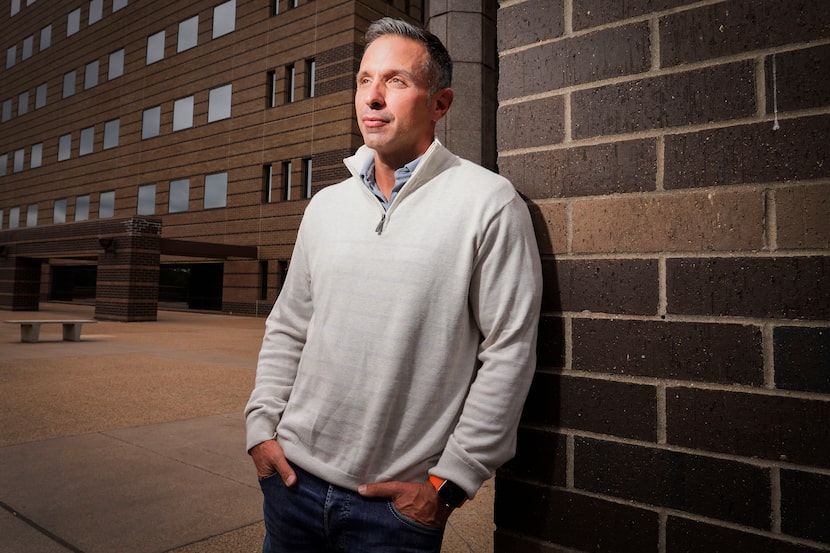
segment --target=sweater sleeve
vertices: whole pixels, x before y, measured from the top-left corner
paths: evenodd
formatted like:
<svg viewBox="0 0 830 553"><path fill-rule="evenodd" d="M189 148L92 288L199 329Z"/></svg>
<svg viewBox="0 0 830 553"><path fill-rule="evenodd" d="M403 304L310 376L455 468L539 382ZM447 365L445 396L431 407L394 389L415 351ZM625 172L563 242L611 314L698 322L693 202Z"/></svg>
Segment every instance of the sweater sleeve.
<svg viewBox="0 0 830 553"><path fill-rule="evenodd" d="M246 419L246 447L248 451L259 443L276 437L276 429L293 387L313 310L312 305L309 273L303 238L303 222L300 229L283 287L277 300L266 321L265 332L258 360L255 384L244 412Z"/></svg>
<svg viewBox="0 0 830 553"><path fill-rule="evenodd" d="M515 454L516 433L523 406L535 370L537 333L541 299L541 263L528 209L517 194L495 217L486 228L470 287L470 308L482 335L478 356L480 366L465 403L459 420L438 463L429 473L455 482L472 498L482 484L500 466Z"/></svg>

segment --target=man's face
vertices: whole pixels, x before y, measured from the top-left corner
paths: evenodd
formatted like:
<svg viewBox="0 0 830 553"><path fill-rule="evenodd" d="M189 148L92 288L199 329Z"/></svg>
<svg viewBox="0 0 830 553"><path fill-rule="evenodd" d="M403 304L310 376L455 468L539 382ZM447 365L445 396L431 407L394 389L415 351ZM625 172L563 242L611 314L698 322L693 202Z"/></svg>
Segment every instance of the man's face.
<svg viewBox="0 0 830 553"><path fill-rule="evenodd" d="M355 105L358 122L365 143L376 151L382 161L399 167L424 153L433 140L435 123L441 118L449 107L445 99L447 89L430 96L428 89L428 80L425 70L428 55L425 46L414 40L394 35L385 35L373 41L365 51L357 77L357 90L355 98Z"/></svg>

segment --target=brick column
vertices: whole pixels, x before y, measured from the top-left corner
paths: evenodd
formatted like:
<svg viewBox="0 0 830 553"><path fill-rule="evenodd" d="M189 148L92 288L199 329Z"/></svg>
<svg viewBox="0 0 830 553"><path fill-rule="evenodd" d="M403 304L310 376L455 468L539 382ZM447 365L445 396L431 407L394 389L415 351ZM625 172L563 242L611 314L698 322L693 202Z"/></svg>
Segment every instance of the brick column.
<svg viewBox="0 0 830 553"><path fill-rule="evenodd" d="M496 3L491 1L477 3L454 0L430 1L429 30L441 39L447 47L453 60L453 84L455 98L451 109L435 130L439 140L452 151L462 157L478 163L492 170L496 168L495 119L492 115L497 107L497 61L495 44L496 28Z"/></svg>
<svg viewBox="0 0 830 553"><path fill-rule="evenodd" d="M15 311L37 311L39 307L39 295L42 261L39 259L11 256L6 258L0 258L0 309Z"/></svg>
<svg viewBox="0 0 830 553"><path fill-rule="evenodd" d="M153 321L157 319L160 253L160 223L139 219L132 219L123 224L123 233L108 235L104 238L113 240L109 250L102 250L98 260L97 284L95 317L99 319L116 320L128 322L143 321Z"/></svg>

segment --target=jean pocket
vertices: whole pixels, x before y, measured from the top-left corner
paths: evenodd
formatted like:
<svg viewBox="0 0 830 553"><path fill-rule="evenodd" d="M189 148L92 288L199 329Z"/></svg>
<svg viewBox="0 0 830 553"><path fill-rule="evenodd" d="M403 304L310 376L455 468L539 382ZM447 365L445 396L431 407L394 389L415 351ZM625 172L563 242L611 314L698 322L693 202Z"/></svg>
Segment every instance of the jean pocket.
<svg viewBox="0 0 830 553"><path fill-rule="evenodd" d="M258 477L258 481L261 486L272 486L275 484L284 484L281 477L279 472L275 472L267 476L263 477Z"/></svg>
<svg viewBox="0 0 830 553"><path fill-rule="evenodd" d="M444 527L438 527L430 526L414 520L403 514L395 507L394 502L390 500L387 503L389 509L392 514L398 521L412 529L424 533L435 535L442 535L444 531Z"/></svg>

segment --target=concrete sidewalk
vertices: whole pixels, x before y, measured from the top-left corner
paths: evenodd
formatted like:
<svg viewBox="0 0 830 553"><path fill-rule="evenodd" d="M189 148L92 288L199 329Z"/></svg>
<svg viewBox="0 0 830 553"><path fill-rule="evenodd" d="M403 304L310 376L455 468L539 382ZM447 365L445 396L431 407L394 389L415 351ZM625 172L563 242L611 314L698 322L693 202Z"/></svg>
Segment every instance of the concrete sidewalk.
<svg viewBox="0 0 830 553"><path fill-rule="evenodd" d="M168 553L260 552L263 533L260 494L253 466L245 452L243 409L254 380L256 358L263 331L264 319L186 312L160 311L157 322L125 323L102 321L84 328L81 342L62 342L60 325L43 326L39 343L20 343L19 327L0 323L0 551L14 553L113 553ZM453 515L445 537L443 553L492 552L492 481L487 483L477 498ZM39 312L0 312L0 319L93 318L93 306L46 303Z"/></svg>

